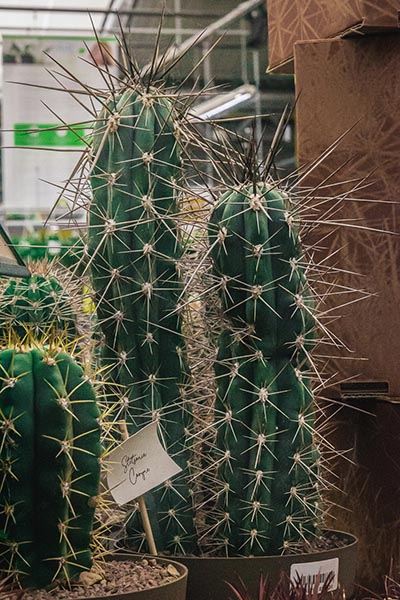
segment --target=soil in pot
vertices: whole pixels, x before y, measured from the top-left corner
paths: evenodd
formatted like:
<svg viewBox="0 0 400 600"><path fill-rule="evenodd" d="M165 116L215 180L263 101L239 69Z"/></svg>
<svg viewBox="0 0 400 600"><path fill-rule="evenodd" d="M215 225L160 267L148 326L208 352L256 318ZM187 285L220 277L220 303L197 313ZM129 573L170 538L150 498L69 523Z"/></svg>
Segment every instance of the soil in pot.
<svg viewBox="0 0 400 600"><path fill-rule="evenodd" d="M185 573L181 570L181 565L176 565L168 561L160 561L150 558L135 561L127 560L125 555L125 560L110 560L100 565L98 569L81 574L81 583L72 584L69 586L59 585L48 590L27 590L18 596L18 600L68 600L95 599L107 597L116 598L126 598L135 597L135 593L162 588L180 580ZM180 597L177 592L176 598ZM13 598L12 593L9 600Z"/></svg>

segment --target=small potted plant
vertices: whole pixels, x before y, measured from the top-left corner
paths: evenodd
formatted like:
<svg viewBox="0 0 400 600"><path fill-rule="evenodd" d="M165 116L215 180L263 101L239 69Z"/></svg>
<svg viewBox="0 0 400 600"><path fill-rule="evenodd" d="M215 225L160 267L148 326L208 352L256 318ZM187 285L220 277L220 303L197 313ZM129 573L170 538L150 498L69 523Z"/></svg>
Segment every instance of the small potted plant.
<svg viewBox="0 0 400 600"><path fill-rule="evenodd" d="M29 44L24 46L20 55L20 57L21 63L26 64L32 64L36 62L34 56L31 51L31 47Z"/></svg>
<svg viewBox="0 0 400 600"><path fill-rule="evenodd" d="M16 64L21 53L21 51L18 45L13 42L10 47L9 51L5 52L3 55L3 62L6 64Z"/></svg>

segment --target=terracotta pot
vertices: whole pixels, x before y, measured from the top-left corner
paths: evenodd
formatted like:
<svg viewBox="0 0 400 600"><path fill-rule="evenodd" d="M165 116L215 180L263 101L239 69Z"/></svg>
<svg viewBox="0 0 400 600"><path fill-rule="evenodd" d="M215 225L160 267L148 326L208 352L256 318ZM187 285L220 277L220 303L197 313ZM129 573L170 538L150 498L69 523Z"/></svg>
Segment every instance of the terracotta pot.
<svg viewBox="0 0 400 600"><path fill-rule="evenodd" d="M165 558L157 558L157 561L162 564L171 564L179 571L180 575L176 580L154 588L143 590L110 595L109 594L88 598L83 597L76 600L110 600L111 597L114 600L185 600L186 596L186 592L188 575L188 570L184 565L179 562ZM138 555L134 555L127 553L110 554L110 560L114 560L127 561L132 560L133 562L139 559Z"/></svg>
<svg viewBox="0 0 400 600"><path fill-rule="evenodd" d="M226 583L238 584L241 577L251 598L257 598L260 575L267 575L272 586L277 584L282 573L294 576L297 571L292 565L299 565L299 571L304 564L317 563L324 561L336 561L338 568L338 585L345 590L348 598L353 594L356 568L357 547L358 541L354 536L343 532L329 531L338 537L349 541L345 546L312 553L281 556L248 557L196 557L174 556L174 560L178 561L187 567L189 571L187 594L187 600L228 600L232 595ZM321 572L327 574L332 568L332 563L324 563L320 566ZM124 551L129 553L129 549Z"/></svg>

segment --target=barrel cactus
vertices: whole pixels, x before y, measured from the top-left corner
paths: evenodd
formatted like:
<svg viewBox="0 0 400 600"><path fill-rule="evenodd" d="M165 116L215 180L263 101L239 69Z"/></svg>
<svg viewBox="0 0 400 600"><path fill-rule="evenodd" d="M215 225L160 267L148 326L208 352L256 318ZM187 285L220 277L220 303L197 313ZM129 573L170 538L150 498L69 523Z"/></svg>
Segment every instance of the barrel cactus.
<svg viewBox="0 0 400 600"><path fill-rule="evenodd" d="M89 211L89 235L87 252L92 275L97 315L104 339L103 362L106 367L117 398L117 417L125 419L131 434L152 420L159 421L159 432L165 446L182 468L183 473L147 497L158 549L176 552L192 552L195 544L191 494L187 481L190 450L186 442L191 419L187 404L185 384L188 376L181 327L180 297L182 289L178 263L183 250L176 222L178 212L177 183L181 176L180 150L175 102L169 95L140 81L132 81L131 86L111 98L98 117L93 134L91 181L93 196Z"/></svg>
<svg viewBox="0 0 400 600"><path fill-rule="evenodd" d="M56 580L69 580L83 570L90 569L92 562L90 547L94 514L99 488L101 444L100 439L99 410L93 389L82 369L69 354L58 350L54 351L38 346L23 351L17 348L8 348L0 352L0 577L12 577L16 584L41 588Z"/></svg>
<svg viewBox="0 0 400 600"><path fill-rule="evenodd" d="M44 263L30 263L31 277L26 279L9 280L0 295L0 331L4 337L10 328L22 339L28 331L37 337L47 334L51 331L58 336L63 334L68 340L74 340L78 335L76 324L77 317L73 299L76 295L76 285L68 281L66 286L64 281L66 277L54 269L51 264ZM67 291L67 287L72 288L72 294Z"/></svg>
<svg viewBox="0 0 400 600"><path fill-rule="evenodd" d="M296 213L283 192L268 183L249 182L226 192L215 206L209 225L209 233L214 276L219 286L224 325L219 340L216 366L217 396L215 411L216 438L213 456L218 468L213 490L217 499L213 519L207 523L214 548L225 549L226 554L261 555L294 551L315 535L320 525L322 511L318 492L319 476L318 472L319 454L315 436L315 411L311 381L313 374L309 355L314 342L316 323L313 299L306 275L306 262L300 242Z"/></svg>

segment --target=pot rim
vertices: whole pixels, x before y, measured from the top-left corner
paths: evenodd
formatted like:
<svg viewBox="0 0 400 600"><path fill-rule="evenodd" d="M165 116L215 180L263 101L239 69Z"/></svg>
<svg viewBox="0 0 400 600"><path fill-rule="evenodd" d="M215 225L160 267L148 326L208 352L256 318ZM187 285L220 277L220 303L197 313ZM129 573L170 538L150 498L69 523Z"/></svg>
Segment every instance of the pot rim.
<svg viewBox="0 0 400 600"><path fill-rule="evenodd" d="M324 528L322 532L337 534L350 539L349 543L335 548L320 549L310 552L287 554L262 555L258 556L209 556L203 555L199 556L179 555L173 555L172 561L185 561L206 560L219 561L226 560L238 561L246 559L257 559L262 560L271 559L281 559L285 560L302 559L313 557L319 554L334 554L338 552L358 545L358 538L353 534L337 530ZM131 551L127 548L119 546L118 550L124 555L158 558L168 559L168 555L161 555L155 556L145 552L139 552ZM118 540L117 544L124 540ZM310 560L306 562L312 562Z"/></svg>

